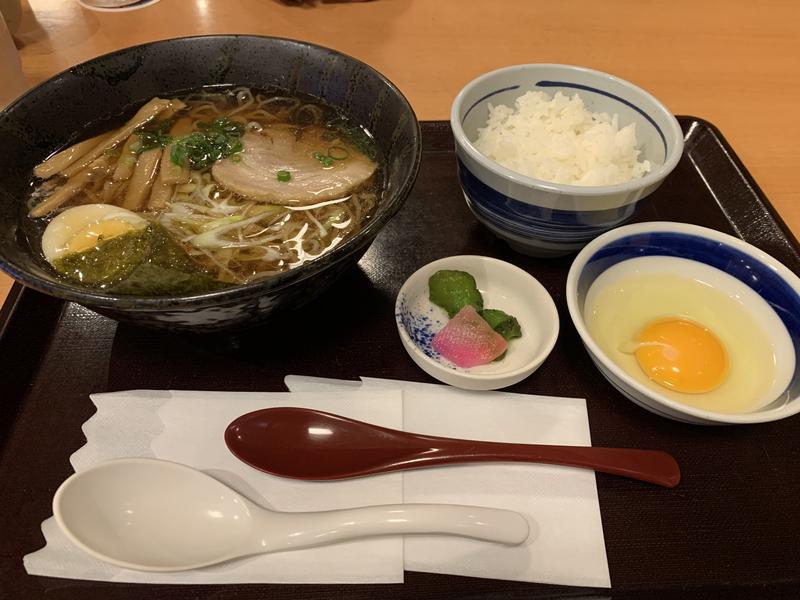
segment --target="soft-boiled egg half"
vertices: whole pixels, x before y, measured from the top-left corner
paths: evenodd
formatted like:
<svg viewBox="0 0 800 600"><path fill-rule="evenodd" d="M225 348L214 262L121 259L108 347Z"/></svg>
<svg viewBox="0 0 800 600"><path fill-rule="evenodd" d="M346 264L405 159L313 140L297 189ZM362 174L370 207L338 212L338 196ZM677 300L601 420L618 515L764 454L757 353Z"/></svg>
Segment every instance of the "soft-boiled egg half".
<svg viewBox="0 0 800 600"><path fill-rule="evenodd" d="M47 226L42 236L42 252L47 261L53 264L59 259L72 254L84 252L101 246L103 242L123 234L143 230L147 225L147 220L132 211L112 205L100 204L88 204L68 208L56 216Z"/></svg>
<svg viewBox="0 0 800 600"><path fill-rule="evenodd" d="M589 333L603 351L630 376L654 391L676 401L701 409L724 413L742 413L757 409L776 400L788 386L794 370L795 356L790 337L776 313L760 296L740 281L715 268L693 261L672 257L651 256L630 259L609 268L595 280L588 292L584 306L584 316Z"/></svg>

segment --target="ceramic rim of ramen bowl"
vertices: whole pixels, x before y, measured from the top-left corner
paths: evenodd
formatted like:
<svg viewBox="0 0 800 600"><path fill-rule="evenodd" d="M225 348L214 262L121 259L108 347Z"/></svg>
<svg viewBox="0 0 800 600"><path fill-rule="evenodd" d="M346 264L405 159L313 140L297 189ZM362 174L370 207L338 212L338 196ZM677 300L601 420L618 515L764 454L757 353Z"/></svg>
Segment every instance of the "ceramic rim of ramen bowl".
<svg viewBox="0 0 800 600"><path fill-rule="evenodd" d="M113 318L159 327L197 331L209 331L252 326L276 310L301 305L317 296L363 255L381 228L400 210L415 180L421 156L420 127L410 103L394 84L367 64L334 50L296 40L248 35L213 35L170 39L127 48L89 60L59 73L21 96L0 113L0 193L0 267L18 281L41 292L78 303ZM30 247L19 226L30 191L32 167L57 150L116 125L153 96L173 97L209 86L246 86L254 89L312 96L368 129L384 159L382 193L374 214L360 231L331 250L301 266L260 281L195 295L179 296L134 296L110 295L72 285L55 275L36 247Z"/></svg>
<svg viewBox="0 0 800 600"><path fill-rule="evenodd" d="M684 422L709 425L761 423L785 418L800 413L800 278L775 258L738 238L701 226L671 222L647 222L620 227L593 240L577 255L568 273L566 292L569 314L587 351L600 372L619 392L638 405L658 415ZM724 413L696 408L669 398L633 378L604 352L589 333L584 317L584 303L593 282L609 268L627 260L646 256L674 257L695 262L732 277L755 293L754 300L773 313L775 331L763 331L771 343L786 337L785 347L794 352L794 357L787 357L786 389L766 405L744 413ZM750 304L751 294L742 294L740 300L746 309Z"/></svg>

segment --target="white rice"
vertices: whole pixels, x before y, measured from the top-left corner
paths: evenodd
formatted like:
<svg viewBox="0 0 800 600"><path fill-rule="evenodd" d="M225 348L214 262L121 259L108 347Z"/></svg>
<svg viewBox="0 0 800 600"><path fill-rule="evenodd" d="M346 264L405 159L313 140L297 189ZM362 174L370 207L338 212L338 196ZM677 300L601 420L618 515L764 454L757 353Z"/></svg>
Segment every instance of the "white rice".
<svg viewBox="0 0 800 600"><path fill-rule="evenodd" d="M605 113L593 113L587 110L578 94L570 97L558 92L552 98L544 92L530 91L515 100L515 107L489 105L489 116L486 128L479 128L475 147L499 164L524 175L551 182L587 186L617 184L639 178L651 170L650 161L639 161L635 128L635 123L619 129L617 115L610 116Z"/></svg>

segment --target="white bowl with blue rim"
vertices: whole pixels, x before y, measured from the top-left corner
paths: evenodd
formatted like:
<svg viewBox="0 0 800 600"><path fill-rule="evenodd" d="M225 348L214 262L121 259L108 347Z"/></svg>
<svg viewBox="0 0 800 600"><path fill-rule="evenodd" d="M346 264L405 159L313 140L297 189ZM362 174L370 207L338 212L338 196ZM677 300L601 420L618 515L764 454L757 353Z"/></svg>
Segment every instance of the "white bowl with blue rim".
<svg viewBox="0 0 800 600"><path fill-rule="evenodd" d="M651 222L623 226L600 236L587 245L576 257L568 274L566 292L569 314L587 350L598 369L613 386L630 400L649 411L674 420L705 425L761 423L785 418L800 413L800 278L776 259L742 240L714 230L694 225L669 222ZM659 267L645 267L655 273L668 272L687 277L711 286L738 302L766 336L775 352L775 372L764 404L748 412L732 414L701 409L677 401L634 378L605 353L589 332L586 321L586 300L593 283L611 268L632 261ZM658 261L642 263L642 257L659 257ZM661 256L670 258L661 263Z"/></svg>
<svg viewBox="0 0 800 600"><path fill-rule="evenodd" d="M408 278L401 288L396 299L395 314L399 335L405 349L414 362L429 375L449 385L467 390L490 390L504 388L519 382L531 375L544 361L553 349L559 333L559 317L553 299L541 283L525 271L509 263L485 256L459 255L436 260L420 268ZM484 307L502 310L518 319L522 333L521 337L511 340L504 358L487 364L468 368L457 367L432 348L433 336L448 323L448 316L445 310L429 301L428 279L439 270L457 270L471 273L484 300Z"/></svg>
<svg viewBox="0 0 800 600"><path fill-rule="evenodd" d="M683 135L678 122L669 110L649 93L626 81L602 72L575 66L552 64L529 64L502 68L478 77L463 88L452 104L451 125L454 136L460 183L470 210L478 220L517 251L534 256L559 256L577 251L592 239L630 219L643 199L656 190L678 163L683 151ZM617 185L585 186L552 183L517 173L497 163L477 150L473 143L477 139L478 129L486 126L490 104L513 106L517 98L531 90L545 92L551 96L559 91L568 96L579 94L589 112L618 115L620 128L635 122L640 160L649 160L653 168L641 178Z"/></svg>

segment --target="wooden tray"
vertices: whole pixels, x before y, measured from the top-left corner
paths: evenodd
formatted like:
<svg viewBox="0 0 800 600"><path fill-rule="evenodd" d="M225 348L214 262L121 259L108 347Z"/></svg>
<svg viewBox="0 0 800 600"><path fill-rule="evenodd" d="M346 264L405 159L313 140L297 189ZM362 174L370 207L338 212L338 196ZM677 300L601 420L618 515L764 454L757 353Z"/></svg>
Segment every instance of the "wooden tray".
<svg viewBox="0 0 800 600"><path fill-rule="evenodd" d="M708 428L672 422L643 411L616 392L594 368L569 320L564 299L565 278L571 259L545 260L519 256L477 223L467 209L456 179L452 137L447 122L423 123L424 154L418 181L405 207L382 232L362 261L313 306L243 335L205 337L170 334L117 323L88 310L15 286L0 314L0 599L173 599L352 598L477 599L565 597L663 598L752 598L798 597L800 580L800 417L758 426ZM608 591L409 573L404 585L300 586L155 586L103 583L31 577L23 569L22 556L44 545L39 523L51 515L51 498L58 485L72 472L68 457L85 442L80 427L94 412L88 393L136 388L279 391L286 373L355 379L358 375L432 382L406 355L395 329L393 303L401 283L419 266L443 256L468 253L492 256L517 264L537 277L553 295L561 316L561 334L553 354L534 375L508 391L587 398L593 444L659 448L674 454L683 468L683 481L674 491L602 474L597 480L613 589ZM694 117L681 117L687 145L682 162L636 218L695 223L738 235L800 272L799 246L727 143L712 125Z"/></svg>

